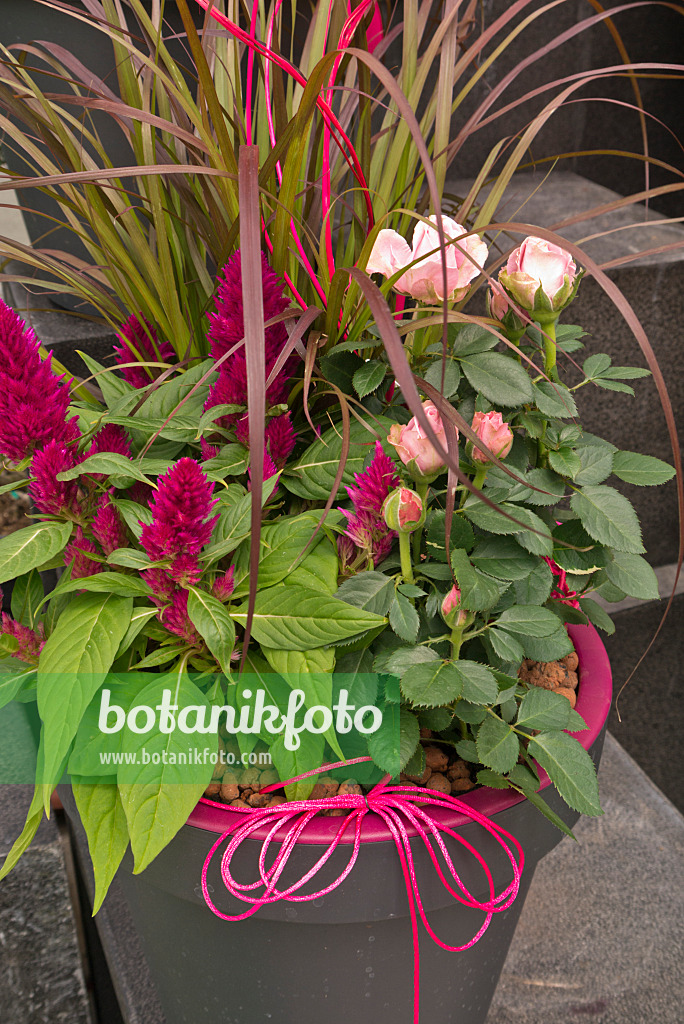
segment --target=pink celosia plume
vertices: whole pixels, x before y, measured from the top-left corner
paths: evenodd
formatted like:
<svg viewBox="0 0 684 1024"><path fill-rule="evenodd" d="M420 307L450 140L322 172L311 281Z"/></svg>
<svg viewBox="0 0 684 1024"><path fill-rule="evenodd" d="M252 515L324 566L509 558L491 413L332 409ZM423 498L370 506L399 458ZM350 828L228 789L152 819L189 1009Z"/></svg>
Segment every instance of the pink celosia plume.
<svg viewBox="0 0 684 1024"><path fill-rule="evenodd" d="M69 447L59 440L52 440L47 443L43 449L36 452L31 463L31 474L33 479L29 487L29 492L36 507L39 512L55 515L77 516L79 512L77 481L58 481L58 475L71 469L78 463L75 447Z"/></svg>
<svg viewBox="0 0 684 1024"><path fill-rule="evenodd" d="M153 561L170 560L172 564L181 556L188 555L196 557L209 539L218 516L208 518L217 500L213 498L214 485L208 479L195 460L186 456L173 465L166 474L159 479L158 488L151 502L153 520L152 524L143 524L141 543L144 550ZM187 571L187 562L181 563Z"/></svg>
<svg viewBox="0 0 684 1024"><path fill-rule="evenodd" d="M118 365L134 362L150 362L177 363L177 358L171 345L165 341L159 341L155 330L142 315L131 315L123 325L118 336L119 344L113 347ZM122 366L121 372L125 380L133 387L140 388L147 386L163 372L163 367Z"/></svg>
<svg viewBox="0 0 684 1024"><path fill-rule="evenodd" d="M109 555L114 551L128 545L127 533L118 511L115 506L111 504L111 497L113 490L101 496L91 527L93 535L102 548L105 555Z"/></svg>
<svg viewBox="0 0 684 1024"><path fill-rule="evenodd" d="M33 665L37 664L40 653L45 642L44 628L41 624L34 630L12 619L8 614L3 612L1 617L2 633L17 639L18 647L13 656L20 660Z"/></svg>
<svg viewBox="0 0 684 1024"><path fill-rule="evenodd" d="M382 514L382 507L389 493L400 486L401 482L394 463L385 453L379 440L375 446L375 454L373 460L366 470L354 474L355 485L347 487L347 493L353 505L353 511L342 509L347 520L345 534L359 552L364 552L376 566L389 554L396 535L387 525ZM343 566L351 564L350 552L347 545L340 540L337 550Z"/></svg>
<svg viewBox="0 0 684 1024"><path fill-rule="evenodd" d="M101 555L96 546L90 539L86 538L81 527L78 527L74 538L67 546L64 552L64 560L65 566L71 566L71 579L78 579L88 577L99 573L103 567L102 563L90 558L90 554Z"/></svg>

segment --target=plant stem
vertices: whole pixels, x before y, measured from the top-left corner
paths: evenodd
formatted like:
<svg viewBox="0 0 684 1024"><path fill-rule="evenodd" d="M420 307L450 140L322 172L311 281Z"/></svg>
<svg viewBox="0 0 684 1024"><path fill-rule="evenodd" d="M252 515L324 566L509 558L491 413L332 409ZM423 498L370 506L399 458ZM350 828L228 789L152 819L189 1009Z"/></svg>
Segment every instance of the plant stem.
<svg viewBox="0 0 684 1024"><path fill-rule="evenodd" d="M478 464L476 470L473 480L473 486L481 491L488 471L488 464Z"/></svg>
<svg viewBox="0 0 684 1024"><path fill-rule="evenodd" d="M410 534L399 533L399 546L402 576L405 583L414 584L413 565L412 567Z"/></svg>
<svg viewBox="0 0 684 1024"><path fill-rule="evenodd" d="M451 638L451 657L453 661L457 661L459 659L460 651L463 640L463 634L465 625L460 626L456 626L452 629Z"/></svg>
<svg viewBox="0 0 684 1024"><path fill-rule="evenodd" d="M557 353L556 336L556 320L552 320L542 325L544 332L544 348L545 354L544 369L547 376L553 382L558 383L559 379L556 367L556 357Z"/></svg>

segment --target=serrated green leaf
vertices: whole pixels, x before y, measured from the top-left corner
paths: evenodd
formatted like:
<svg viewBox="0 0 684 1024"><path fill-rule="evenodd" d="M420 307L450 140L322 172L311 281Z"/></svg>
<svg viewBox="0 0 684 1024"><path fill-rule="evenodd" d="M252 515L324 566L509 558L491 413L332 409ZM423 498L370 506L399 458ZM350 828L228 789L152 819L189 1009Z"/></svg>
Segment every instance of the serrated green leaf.
<svg viewBox="0 0 684 1024"><path fill-rule="evenodd" d="M556 617L558 628L556 632L544 637L518 635L524 648L526 657L536 661L547 662L557 660L571 653L574 649L571 641L565 628Z"/></svg>
<svg viewBox="0 0 684 1024"><path fill-rule="evenodd" d="M572 510L578 515L585 529L594 539L607 546L630 553L643 553L644 549L641 539L641 531L637 515L628 499L613 488L603 485L585 487L573 495L570 502Z"/></svg>
<svg viewBox="0 0 684 1024"><path fill-rule="evenodd" d="M93 916L98 912L128 846L128 832L125 814L117 786L112 784L82 784L73 782L73 794L86 834L94 873L95 891L93 902Z"/></svg>
<svg viewBox="0 0 684 1024"><path fill-rule="evenodd" d="M638 367L618 366L611 366L601 374L601 379L637 379L647 377L651 375L651 371L645 368Z"/></svg>
<svg viewBox="0 0 684 1024"><path fill-rule="evenodd" d="M272 648L304 651L324 646L384 624L386 620L365 610L355 608L323 593L302 587L279 584L257 594L252 625L252 633L256 641ZM236 609L231 608L230 616L242 626L246 624L248 607L244 604Z"/></svg>
<svg viewBox="0 0 684 1024"><path fill-rule="evenodd" d="M524 579L532 572L539 563L536 557L522 548L513 538L504 536L479 538L476 548L472 551L471 560L476 567L492 576L502 580L513 581Z"/></svg>
<svg viewBox="0 0 684 1024"><path fill-rule="evenodd" d="M577 417L578 412L574 397L565 385L544 381L534 385L534 400L538 408L545 416L559 418Z"/></svg>
<svg viewBox="0 0 684 1024"><path fill-rule="evenodd" d="M386 375L388 367L386 363L375 360L370 360L362 365L354 374L353 379L353 385L360 399L376 390L380 386Z"/></svg>
<svg viewBox="0 0 684 1024"><path fill-rule="evenodd" d="M426 545L428 554L435 559L446 562L446 513L437 510L428 517L426 532ZM471 525L460 515L453 515L450 539L450 548L461 548L469 552L476 541ZM421 566L421 571L426 570L427 566Z"/></svg>
<svg viewBox="0 0 684 1024"><path fill-rule="evenodd" d="M387 615L394 598L395 589L393 579L381 573L373 571L366 571L353 576L342 583L336 593L337 598L353 606L381 615Z"/></svg>
<svg viewBox="0 0 684 1024"><path fill-rule="evenodd" d="M384 663L384 671L400 678L413 666L430 663L434 664L440 661L438 654L430 648L424 646L406 647L402 646L389 654Z"/></svg>
<svg viewBox="0 0 684 1024"><path fill-rule="evenodd" d="M524 499L527 504L545 506L558 504L566 492L566 483L554 473L546 469L534 469L527 474L526 481L540 490L530 492Z"/></svg>
<svg viewBox="0 0 684 1024"><path fill-rule="evenodd" d="M601 376L602 373L611 366L612 358L604 353L597 353L587 358L584 362L582 368L585 376L591 379Z"/></svg>
<svg viewBox="0 0 684 1024"><path fill-rule="evenodd" d="M581 574L588 574L605 566L608 560L608 553L605 548L595 542L584 529L579 520L570 520L556 527L553 539L564 543L554 543L553 557L559 567L569 572ZM563 544L574 545L568 548Z"/></svg>
<svg viewBox="0 0 684 1024"><path fill-rule="evenodd" d="M449 729L453 718L453 712L447 708L442 707L440 708L426 709L422 711L419 716L419 723L421 728L428 728L435 732L443 732Z"/></svg>
<svg viewBox="0 0 684 1024"><path fill-rule="evenodd" d="M549 462L552 468L558 473L563 476L574 478L581 468L580 458L574 450L566 447L561 447L558 451L549 451Z"/></svg>
<svg viewBox="0 0 684 1024"><path fill-rule="evenodd" d="M606 611L596 602L589 598L579 598L580 607L592 624L609 635L615 634L615 625Z"/></svg>
<svg viewBox="0 0 684 1024"><path fill-rule="evenodd" d="M454 665L462 678L463 684L461 699L458 706L457 715L462 718L464 702L471 704L489 704L495 702L498 695L498 683L490 669L476 662L465 659L459 659Z"/></svg>
<svg viewBox="0 0 684 1024"><path fill-rule="evenodd" d="M626 451L617 451L613 457L612 470L615 475L625 482L641 486L653 486L663 484L672 478L675 474L674 468L667 463L654 457Z"/></svg>
<svg viewBox="0 0 684 1024"><path fill-rule="evenodd" d="M417 707L432 708L451 703L460 697L463 687L463 677L454 664L439 661L412 665L401 678L401 687L404 697Z"/></svg>
<svg viewBox="0 0 684 1024"><path fill-rule="evenodd" d="M496 352L489 351L461 356L461 366L471 386L495 405L508 406L518 406L534 400L534 393L531 381L525 370L509 356Z"/></svg>
<svg viewBox="0 0 684 1024"><path fill-rule="evenodd" d="M461 593L462 604L467 610L479 611L491 608L497 603L500 595L500 586L492 579L473 567L464 550L458 548L452 551L452 565Z"/></svg>
<svg viewBox="0 0 684 1024"><path fill-rule="evenodd" d="M569 806L583 814L594 816L602 814L594 765L589 755L576 739L564 732L550 732L530 738L528 750L530 754L548 774L552 782L562 797Z"/></svg>
<svg viewBox="0 0 684 1024"><path fill-rule="evenodd" d="M448 329L449 347L454 356L459 358L467 354L477 353L489 350L497 346L499 340L493 332L476 323L466 324L449 324ZM441 352L441 342L438 346Z"/></svg>
<svg viewBox="0 0 684 1024"><path fill-rule="evenodd" d="M64 549L71 535L73 523L39 523L14 532L0 539L0 583L4 583L41 566Z"/></svg>
<svg viewBox="0 0 684 1024"><path fill-rule="evenodd" d="M416 610L409 600L399 593L395 593L394 599L389 609L389 622L392 629L400 638L409 642L414 642L417 638L419 626L419 618Z"/></svg>
<svg viewBox="0 0 684 1024"><path fill-rule="evenodd" d="M490 628L486 635L494 651L502 661L507 662L517 663L521 662L524 656L524 651L522 645L512 636L501 630Z"/></svg>
<svg viewBox="0 0 684 1024"><path fill-rule="evenodd" d="M229 674L231 669L231 657L235 644L235 626L224 604L208 593L189 587L187 608L190 619L202 637L224 673Z"/></svg>
<svg viewBox="0 0 684 1024"><path fill-rule="evenodd" d="M628 596L634 597L644 600L658 600L660 596L657 577L653 569L647 561L639 555L614 550L612 560L608 561L604 569L609 580Z"/></svg>
<svg viewBox="0 0 684 1024"><path fill-rule="evenodd" d="M394 777L398 776L413 754L419 742L420 736L418 720L413 713L397 704L390 704L383 710L383 720L380 728L368 736L368 750L376 765L383 771Z"/></svg>
<svg viewBox="0 0 684 1024"><path fill-rule="evenodd" d="M431 363L424 375L425 380L443 394L446 399L450 399L457 394L461 376L458 364L453 358L447 358L444 367L444 389L442 393L442 359L440 358Z"/></svg>
<svg viewBox="0 0 684 1024"><path fill-rule="evenodd" d="M545 608L532 605L525 606L518 605L508 609L501 614L494 625L516 635L525 636L544 637L552 635L558 628L558 620L554 613Z"/></svg>
<svg viewBox="0 0 684 1024"><path fill-rule="evenodd" d="M613 455L612 450L604 446L590 445L583 445L576 450L580 461L580 468L574 477L576 483L581 486L600 484L612 473L613 463Z"/></svg>
<svg viewBox="0 0 684 1024"><path fill-rule="evenodd" d="M533 685L528 691L523 698L519 706L516 725L532 730L542 730L567 729L569 722L570 702L562 695Z"/></svg>
<svg viewBox="0 0 684 1024"><path fill-rule="evenodd" d="M514 587L517 602L522 605L544 604L550 595L553 584L553 577L550 567L544 562L540 562L526 578L515 582Z"/></svg>
<svg viewBox="0 0 684 1024"><path fill-rule="evenodd" d="M515 764L519 755L519 741L511 727L494 715L488 715L484 720L478 731L476 742L478 757L481 763L501 774L508 772Z"/></svg>

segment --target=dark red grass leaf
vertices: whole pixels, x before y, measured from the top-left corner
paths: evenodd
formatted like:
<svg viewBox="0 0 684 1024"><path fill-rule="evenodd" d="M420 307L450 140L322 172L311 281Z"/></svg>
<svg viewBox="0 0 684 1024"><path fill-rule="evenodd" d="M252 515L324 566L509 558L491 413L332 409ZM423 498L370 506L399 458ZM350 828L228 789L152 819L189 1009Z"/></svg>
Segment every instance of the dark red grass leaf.
<svg viewBox="0 0 684 1024"><path fill-rule="evenodd" d="M292 352L296 350L305 361L306 352L301 340L306 332L322 312L319 307L311 306L300 316L296 325L292 328L286 323L289 337L287 343L277 358L266 382L266 389L268 389L279 373ZM290 313L289 320L292 316L293 310L284 312ZM270 326L270 320L266 326Z"/></svg>
<svg viewBox="0 0 684 1024"><path fill-rule="evenodd" d="M249 439L252 496L249 571L249 595L241 664L243 671L249 643L257 593L262 511L266 383L265 360L265 333L263 299L263 274L261 258L261 221L259 187L259 150L257 145L242 145L239 150L238 175L240 218L240 240L242 275L242 292L244 308L251 313L245 320L245 345L249 420L250 424Z"/></svg>

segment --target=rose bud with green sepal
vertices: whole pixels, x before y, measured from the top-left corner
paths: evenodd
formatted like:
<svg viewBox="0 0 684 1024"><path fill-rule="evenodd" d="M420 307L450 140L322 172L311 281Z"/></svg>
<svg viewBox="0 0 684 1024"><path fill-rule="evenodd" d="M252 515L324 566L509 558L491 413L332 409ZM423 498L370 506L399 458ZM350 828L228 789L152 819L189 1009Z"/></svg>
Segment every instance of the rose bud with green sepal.
<svg viewBox="0 0 684 1024"><path fill-rule="evenodd" d="M419 494L407 487L399 487L388 496L383 505L382 511L385 521L390 528L400 534L409 534L420 528L424 523L426 514L424 501Z"/></svg>

